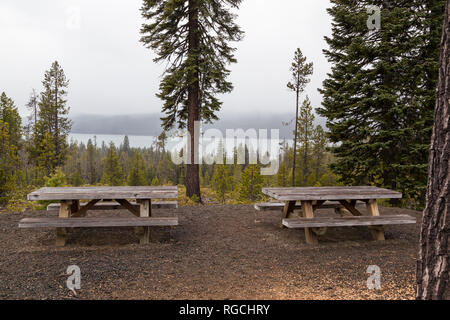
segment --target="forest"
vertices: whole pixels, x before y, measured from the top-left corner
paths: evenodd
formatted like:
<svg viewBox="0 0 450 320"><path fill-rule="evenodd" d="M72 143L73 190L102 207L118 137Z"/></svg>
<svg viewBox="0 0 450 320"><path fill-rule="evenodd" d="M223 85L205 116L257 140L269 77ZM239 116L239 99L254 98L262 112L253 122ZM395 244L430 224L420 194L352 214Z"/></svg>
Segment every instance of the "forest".
<svg viewBox="0 0 450 320"><path fill-rule="evenodd" d="M371 1L333 1L334 5L327 11L333 18L332 36L325 39L329 47L323 52L334 67L320 90L324 98L322 106L312 106L310 100L301 95L313 71L312 65L298 48L292 62L286 61L286 68L291 63L292 80L287 83L288 89L295 93L296 105L294 144L281 143L280 168L275 176L261 176L257 165L202 165L198 170L198 184L209 194L212 201L229 202L246 202L261 199L261 186L291 186L372 185L402 191L404 199L394 205L423 209L427 179L428 153L432 128L444 1L424 1L400 2L387 9L383 20L393 27L367 32L365 6ZM32 91L27 106L30 114L23 122L12 99L3 91L0 103L0 205L13 210L23 205L26 193L41 186L124 185L179 185L182 189L193 176L194 165L173 165L166 144L175 127L185 130L192 130L183 122L176 123L172 112L179 107L173 103L175 88L170 85L173 76L182 69L169 69L158 96L164 101L161 134L153 144L143 149L131 148L127 137L120 146L107 145L89 141L87 145L67 140L72 126L68 104L69 82L61 65L56 60L44 74L41 92ZM214 112L222 103L205 91L202 121L206 123L217 121ZM232 41L241 41L241 31L230 19L221 31ZM141 31L143 43L151 49L157 33L165 30L153 30L151 36L147 36L153 25L144 25ZM225 79L229 72L225 70L218 70L223 92L231 91L231 85ZM316 113L328 119L326 128L312 124ZM223 53L223 63L233 63L232 48L226 46ZM186 189L187 197L194 202L201 200L200 193L191 188ZM214 81L205 79L205 86L214 92ZM143 6L142 11L144 17L155 8ZM147 18L157 18L159 8L155 11ZM168 56L170 52L162 52L158 60ZM218 45L211 39L210 46Z"/></svg>

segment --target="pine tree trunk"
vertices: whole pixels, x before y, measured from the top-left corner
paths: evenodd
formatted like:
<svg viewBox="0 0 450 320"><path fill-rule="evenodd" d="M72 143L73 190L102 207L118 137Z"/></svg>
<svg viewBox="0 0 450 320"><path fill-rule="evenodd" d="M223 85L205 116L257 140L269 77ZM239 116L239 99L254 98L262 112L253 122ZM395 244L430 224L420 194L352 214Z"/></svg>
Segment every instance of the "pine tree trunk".
<svg viewBox="0 0 450 320"><path fill-rule="evenodd" d="M416 299L450 299L450 293L448 244L450 233L450 108L450 7L450 0L447 0L446 6L440 59L439 78L435 114L435 121L432 138L429 165L429 174L426 198L426 205L423 216L419 256L416 274L417 286Z"/></svg>
<svg viewBox="0 0 450 320"><path fill-rule="evenodd" d="M59 136L58 119L58 75L56 72L55 79L55 111L54 109L55 115L55 120L54 118L55 123L54 142L55 149L55 153L57 161L56 163L58 167L62 164L60 163L59 144L59 139L58 134Z"/></svg>
<svg viewBox="0 0 450 320"><path fill-rule="evenodd" d="M306 122L304 145L304 150L303 169L303 184L305 187L307 183L308 167L308 160L309 152L308 154L309 142L308 144L309 139L308 132L308 122Z"/></svg>
<svg viewBox="0 0 450 320"><path fill-rule="evenodd" d="M292 179L292 187L295 187L295 178L296 162L297 144L298 128L298 124L299 100L299 91L297 88L296 95L296 111L295 126L294 137L293 156L293 160Z"/></svg>
<svg viewBox="0 0 450 320"><path fill-rule="evenodd" d="M198 146L198 140L197 135L200 134L195 132L195 122L200 121L199 102L200 87L198 69L197 69L194 75L195 79L188 89L188 131L190 135L190 146L188 143L188 152L190 159L186 172L186 195L191 198L192 196L196 195L201 202L199 171L199 166L196 154L199 150L194 146ZM198 54L200 41L199 36L198 13L198 9L197 0L189 0L189 54Z"/></svg>

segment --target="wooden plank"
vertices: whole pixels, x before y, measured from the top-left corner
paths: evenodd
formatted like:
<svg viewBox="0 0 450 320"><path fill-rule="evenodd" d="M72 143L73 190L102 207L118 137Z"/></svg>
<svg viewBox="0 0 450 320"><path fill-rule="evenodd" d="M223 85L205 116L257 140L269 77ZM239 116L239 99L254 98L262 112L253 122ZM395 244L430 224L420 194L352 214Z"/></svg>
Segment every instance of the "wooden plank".
<svg viewBox="0 0 450 320"><path fill-rule="evenodd" d="M174 209L178 208L178 202L176 201L152 201L151 204L151 208L154 209Z"/></svg>
<svg viewBox="0 0 450 320"><path fill-rule="evenodd" d="M59 211L59 218L64 219L69 219L71 215L72 202L70 201L61 201ZM66 228L57 228L56 233L56 246L61 246L59 247L65 246L67 239L67 234L68 232Z"/></svg>
<svg viewBox="0 0 450 320"><path fill-rule="evenodd" d="M97 211L104 210L117 210L123 208L120 204L116 202L98 202L91 208L89 210ZM151 205L153 209L175 209L179 207L177 201L152 201ZM58 203L52 203L47 206L47 211L59 210L60 204ZM135 202L130 202L130 204L136 208L137 211L140 207L139 204ZM81 205L81 209L82 208L87 204Z"/></svg>
<svg viewBox="0 0 450 320"><path fill-rule="evenodd" d="M288 201L284 204L283 213L283 218L289 218L290 214L294 211L295 205L295 201ZM284 228L283 224L281 224L281 228Z"/></svg>
<svg viewBox="0 0 450 320"><path fill-rule="evenodd" d="M408 215L392 215L388 216L362 216L340 217L316 217L312 219L301 218L283 219L283 224L289 228L308 228L331 227L367 226L391 225L416 224L416 219Z"/></svg>
<svg viewBox="0 0 450 320"><path fill-rule="evenodd" d="M128 210L133 214L138 217L140 216L140 213L138 209L137 209L129 202L125 199L116 199L117 202L123 207Z"/></svg>
<svg viewBox="0 0 450 320"><path fill-rule="evenodd" d="M352 214L355 216L362 216L361 212L355 208L354 202L350 202L347 200L340 200L339 203L341 203L345 209L346 209Z"/></svg>
<svg viewBox="0 0 450 320"><path fill-rule="evenodd" d="M284 203L270 202L266 202L268 203L258 203L254 204L254 209L258 211L278 211L283 209L284 207ZM313 204L313 206L314 210L319 209L336 209L343 208L343 206L336 201L328 201L320 205L316 204ZM301 210L301 204L296 204L294 208L296 210ZM356 207L362 204L366 204L362 202L357 202Z"/></svg>
<svg viewBox="0 0 450 320"><path fill-rule="evenodd" d="M89 210L95 206L97 202L101 201L99 200L91 200L90 202L83 206L76 212L73 215L73 217L82 217L86 216L88 210Z"/></svg>
<svg viewBox="0 0 450 320"><path fill-rule="evenodd" d="M127 218L119 217L109 217L75 218L58 218L54 217L52 218L25 218L19 221L19 228L44 228L48 227L65 228L71 228L82 227L86 228L95 227L125 227L148 226L178 226L178 217L157 218L155 217L144 218L126 217Z"/></svg>
<svg viewBox="0 0 450 320"><path fill-rule="evenodd" d="M368 212L370 216L375 217L379 217L380 215L377 203L377 201L373 199L372 199L367 202L366 207ZM378 241L384 241L385 239L384 231L383 227L377 226L376 226L370 230L374 239Z"/></svg>
<svg viewBox="0 0 450 320"><path fill-rule="evenodd" d="M147 186L143 187L62 187L50 188L48 187L39 189L27 195L27 199L31 201L40 200L80 200L103 199L174 199L178 198L178 192L176 186L163 187L155 186L154 187Z"/></svg>
<svg viewBox="0 0 450 320"><path fill-rule="evenodd" d="M314 217L314 213L312 203L311 201L303 201L301 202L302 208L302 213L304 218L309 219L313 219ZM309 228L305 228L305 234L306 242L309 244L314 245L318 244L318 239L316 234Z"/></svg>
<svg viewBox="0 0 450 320"><path fill-rule="evenodd" d="M140 203L140 217L143 218L147 218L151 216L151 200L141 200ZM140 244L148 244L150 241L150 228L148 227L142 227L140 238Z"/></svg>
<svg viewBox="0 0 450 320"><path fill-rule="evenodd" d="M267 195L281 201L296 200L294 201L335 200L343 200L347 199L352 200L359 200L382 199L401 198L402 194L398 192L382 188L366 186L359 187L308 187L286 188L263 188L262 192Z"/></svg>

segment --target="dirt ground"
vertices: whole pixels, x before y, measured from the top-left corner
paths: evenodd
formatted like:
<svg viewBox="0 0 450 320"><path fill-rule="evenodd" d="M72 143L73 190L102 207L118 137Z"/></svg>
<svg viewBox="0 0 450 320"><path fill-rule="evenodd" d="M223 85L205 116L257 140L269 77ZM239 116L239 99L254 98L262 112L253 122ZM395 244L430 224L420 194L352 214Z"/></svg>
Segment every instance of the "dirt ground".
<svg viewBox="0 0 450 320"><path fill-rule="evenodd" d="M414 299L414 280L421 212L395 208L380 208L381 214L408 214L417 218L418 224L386 227L386 242L372 242L370 231L365 227L332 228L321 238L318 246L310 246L306 244L303 230L280 229L281 212L256 212L252 206L238 205L217 206L181 207L175 210L154 210L154 216L179 216L180 226L171 229L155 230L152 243L144 246L138 245L138 238L132 228L114 229L72 229L66 247L62 248L55 247L55 229L18 229L18 223L21 218L57 215L43 211L0 215L0 299L365 299ZM81 271L81 287L76 296L66 288L66 270L69 265L78 265ZM381 268L381 290L369 290L366 283L369 276L367 269L372 264ZM95 212L89 215L113 215L127 216L127 211ZM333 210L319 210L317 215L334 215Z"/></svg>

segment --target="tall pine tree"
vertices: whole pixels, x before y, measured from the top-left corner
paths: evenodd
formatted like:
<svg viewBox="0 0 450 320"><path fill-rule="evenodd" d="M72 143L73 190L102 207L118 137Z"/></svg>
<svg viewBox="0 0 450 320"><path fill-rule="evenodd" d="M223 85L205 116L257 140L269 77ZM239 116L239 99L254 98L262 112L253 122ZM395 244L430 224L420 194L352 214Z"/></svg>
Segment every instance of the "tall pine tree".
<svg viewBox="0 0 450 320"><path fill-rule="evenodd" d="M199 168L195 146L200 132L195 132L195 121L210 122L217 119L217 113L221 107L221 103L215 95L230 92L233 88L231 83L225 79L231 73L227 68L228 64L236 61L233 55L234 48L229 46L229 41L239 41L243 35L240 29L234 22L235 16L230 10L239 8L240 0L143 0L142 15L148 22L141 27L142 36L141 41L149 48L154 50L157 55L155 62L167 61L168 65L165 71L165 75L160 85L160 91L158 95L164 102L162 110L166 115L162 118L164 130L169 130L176 125L180 128L187 128L190 135L190 142L188 146L189 163L186 172L186 193L188 197L196 196L201 202Z"/></svg>
<svg viewBox="0 0 450 320"><path fill-rule="evenodd" d="M68 147L67 138L71 128L72 123L68 117L69 109L66 105L67 101L65 100L67 93L67 89L69 82L66 78L63 70L56 60L49 70L45 72L43 83L44 89L40 96L39 106L38 119L34 127L33 140L33 146L31 146L31 158L37 163L41 158L46 157L49 163L48 168L51 174L55 168L63 165L66 159ZM42 154L43 150L39 146L44 145L55 149L45 155Z"/></svg>
<svg viewBox="0 0 450 320"><path fill-rule="evenodd" d="M343 183L352 185L365 184L373 184L402 191L407 197L423 201L426 183L429 140L431 133L439 51L440 24L443 18L443 0L420 1L332 0L333 5L328 11L333 19L332 37L324 37L330 47L324 53L333 65L331 75L323 82L323 107L317 111L326 118L331 142L337 145L332 149L338 160L332 165L333 171L340 176ZM366 8L372 4L381 7L381 29L369 30L367 24L369 17Z"/></svg>
<svg viewBox="0 0 450 320"><path fill-rule="evenodd" d="M86 151L86 172L87 180L89 184L93 184L97 182L96 158L96 155L97 151L93 144L91 139L89 139L87 144Z"/></svg>
<svg viewBox="0 0 450 320"><path fill-rule="evenodd" d="M6 95L4 91L0 96L0 120L8 124L8 132L9 142L14 145L18 148L20 146L22 137L22 133L21 118L18 112L18 110L13 101L13 100Z"/></svg>
<svg viewBox="0 0 450 320"><path fill-rule="evenodd" d="M20 159L17 152L17 147L11 143L11 137L9 131L9 124L0 119L0 204L5 204L8 200L10 196L10 192L15 188L16 179L15 179L20 163Z"/></svg>
<svg viewBox="0 0 450 320"><path fill-rule="evenodd" d="M146 185L145 168L144 163L141 156L139 151L136 151L134 155L132 163L130 172L128 176L127 182L129 186L142 186Z"/></svg>
<svg viewBox="0 0 450 320"><path fill-rule="evenodd" d="M420 249L417 264L416 278L417 282L416 298L426 300L432 299L439 300L450 300L450 263L449 250L450 228L450 110L450 1L448 0L446 6L443 32L442 36L438 86L435 113L435 120L431 142L428 184L426 198L426 205L423 215L420 240Z"/></svg>
<svg viewBox="0 0 450 320"><path fill-rule="evenodd" d="M307 63L306 58L303 54L300 48L298 48L295 53L294 59L291 65L292 80L287 85L288 88L296 94L296 113L294 135L293 159L292 180L292 186L295 187L296 167L297 146L298 130L299 108L300 95L304 90L306 86L310 81L308 77L313 74L313 63Z"/></svg>
<svg viewBox="0 0 450 320"><path fill-rule="evenodd" d="M223 203L225 202L225 196L227 192L231 190L232 186L232 177L230 174L229 169L226 164L214 164L214 172L213 176L211 180L211 185L219 200Z"/></svg>
<svg viewBox="0 0 450 320"><path fill-rule="evenodd" d="M298 143L300 148L298 149L301 156L302 164L301 178L299 182L304 186L306 184L308 177L311 172L310 164L311 160L311 149L313 134L315 129L313 123L314 119L314 115L312 105L307 95L300 109L299 115L297 119L297 126L298 130L296 134L298 138Z"/></svg>
<svg viewBox="0 0 450 320"><path fill-rule="evenodd" d="M107 156L102 160L103 168L104 168L103 175L101 181L104 184L112 186L119 186L123 184L123 173L122 169L117 152L116 147L112 141L108 150Z"/></svg>
<svg viewBox="0 0 450 320"><path fill-rule="evenodd" d="M244 169L238 189L239 193L239 199L245 202L249 201L253 202L259 199L262 194L261 191L263 185L264 179L260 172L261 170L259 165L250 164Z"/></svg>

